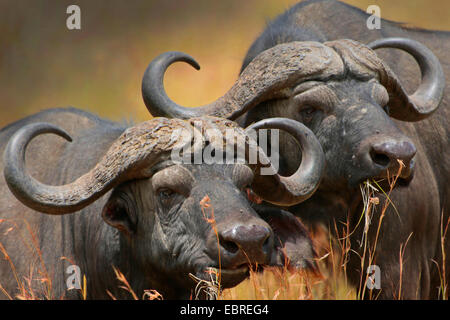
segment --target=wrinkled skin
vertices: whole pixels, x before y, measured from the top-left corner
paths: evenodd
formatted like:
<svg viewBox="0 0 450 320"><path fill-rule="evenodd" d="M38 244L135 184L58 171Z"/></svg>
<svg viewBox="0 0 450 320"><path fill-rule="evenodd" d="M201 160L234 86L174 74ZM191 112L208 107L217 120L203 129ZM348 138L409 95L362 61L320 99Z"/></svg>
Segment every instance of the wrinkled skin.
<svg viewBox="0 0 450 320"><path fill-rule="evenodd" d="M341 79L333 79L322 83L322 90L314 83L299 83L301 94L294 94L286 99L268 101L254 108L240 120L244 126L261 119L276 116L283 116L303 122L317 135L325 152L327 165L326 173L318 190L310 199L290 210L313 224L319 221L328 223L334 231L334 219L339 223L347 221L347 213L350 218L350 230L356 227L362 211L358 184L368 178L378 178L386 176L387 169L394 173L398 171L397 158L406 164L396 188L391 195L399 214L390 206L383 221L378 240L375 262L381 269L381 292L379 298L425 299L438 297L439 277L434 259L442 267L440 233L441 215L445 226L449 217L450 190L447 185L450 167L448 120L450 116L447 96L450 91L448 81L440 108L430 117L417 123L410 123L394 120L388 116L388 95L375 79L360 79L349 74ZM356 8L334 1L303 1L272 21L251 47L244 61L243 69L257 54L277 44L292 41L317 41L322 42L340 39L351 39L365 43L385 37L408 37L425 44L440 60L447 78L450 73L448 55L450 47L449 33L403 28L397 23L383 20L381 30L368 30L366 26L367 14ZM412 59L405 53L392 49L384 49L376 51L399 77L410 93L418 86L420 72ZM292 147L293 141L288 137L283 137L280 148L283 160L281 167L281 173L291 172L301 157ZM360 259L357 254L351 254L347 269L349 278L358 286L361 278ZM370 245L374 244L381 209L385 198L383 194L377 194L382 203L376 209L368 237ZM363 226L361 223L351 237L352 249L362 252L359 242L362 237ZM404 251L401 280L399 253L402 247ZM445 252L450 252L447 239ZM395 146L388 146L394 140ZM373 152L375 146L379 152Z"/></svg>
<svg viewBox="0 0 450 320"><path fill-rule="evenodd" d="M199 278L210 280L206 270L210 267L221 268L222 289L234 286L249 276L247 264L282 266L286 258L290 259L292 267L314 268L312 244L307 232L298 220L288 212L270 209L270 224L267 214L258 215L247 195L247 189L253 179L253 172L246 164L224 165L177 165L164 160L152 168L154 174L149 178L125 182L81 211L67 215L54 216L37 213L18 202L8 189L2 174L0 178L0 218L5 220L0 224L1 242L11 258L20 279L31 273L38 278L44 264L52 285L51 298L80 298L78 290L66 290L66 266L76 263L87 280L88 299L109 299L106 289L118 298L131 298L130 294L121 288L113 272L112 265L123 273L138 296L142 297L145 289L156 289L166 299L189 299L196 282L189 277L189 272ZM31 142L27 152L27 169L34 177L45 183L59 185L72 181L90 169L102 156L112 143L126 128L116 123L100 119L88 113L74 109L55 109L45 111L17 122L0 131L0 151L3 152L6 143L15 131L29 123L48 122L64 128L73 138L72 144L52 135L39 136ZM14 298L17 293L17 283L7 259L0 259L0 277L3 288ZM45 296L44 286L38 281L33 281L33 290L38 297ZM209 207L203 212L199 202L209 195ZM211 218L211 208L214 209L215 229L219 238L206 218ZM29 249L32 242L41 249L42 258L38 257L37 250ZM287 248L287 257L280 250L283 246ZM294 229L284 234L283 227ZM271 225L278 227L276 233Z"/></svg>

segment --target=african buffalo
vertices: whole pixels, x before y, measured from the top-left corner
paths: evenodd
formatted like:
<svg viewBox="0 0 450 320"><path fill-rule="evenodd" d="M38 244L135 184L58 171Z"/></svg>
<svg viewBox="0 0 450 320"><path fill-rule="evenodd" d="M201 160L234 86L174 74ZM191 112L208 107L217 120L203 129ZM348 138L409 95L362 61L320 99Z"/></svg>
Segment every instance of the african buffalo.
<svg viewBox="0 0 450 320"><path fill-rule="evenodd" d="M450 73L450 33L407 28L396 22L382 20L381 29L368 30L366 22L369 15L358 9L336 1L326 0L313 0L299 3L272 21L251 46L244 61L240 75L234 86L222 97L211 104L196 108L184 108L169 100L163 89L162 80L166 68L175 61L185 61L198 69L198 64L188 55L176 51L161 55L151 63L144 77L142 89L144 100L151 114L187 118L201 114L216 115L239 121L245 127L258 120L273 117L285 117L303 122L316 134L322 145L326 158L326 172L317 192L307 201L289 210L312 222L319 220L333 225L332 221L343 222L350 218L351 244L352 249L347 269L348 276L358 287L363 289L366 270L361 268L362 244L364 223L358 223L363 211L359 185L367 180L385 179L388 173L395 174L403 166L396 188L390 196L395 206L388 206L379 234L377 228L385 195L381 191L377 196L381 201L374 213L368 236L369 248L374 248L375 239L379 239L372 264L379 265L381 272L381 291L373 294L381 298L436 298L444 292L441 279L443 268L441 241L441 231L448 222L450 191L448 184L450 164L449 145L449 103L447 99L450 88L445 84L444 73ZM280 142L281 165L280 172L285 175L291 173L303 155L294 150L295 141L285 135ZM377 48L393 48L401 50L386 50L374 52ZM444 251L450 253L448 242ZM445 270L449 270L448 259Z"/></svg>
<svg viewBox="0 0 450 320"><path fill-rule="evenodd" d="M1 249L6 258L0 260L1 298L13 297L17 294L51 298L81 298L80 290L66 291L66 267L70 264L77 265L87 280L87 299L109 299L107 291L117 298L130 298L129 293L121 289L113 271L113 265L123 273L135 293L141 297L145 289L156 289L166 299L193 297L196 284L188 275L210 281L209 271L219 270L222 289L232 287L248 277L249 266L262 265L283 266L287 260L292 267L315 269L313 250L307 231L291 213L275 209L256 213L247 193L254 180L266 187L257 194L269 202L300 202L308 198L318 185L324 165L324 157L320 144L308 128L292 120L286 127L286 119L274 119L270 126L280 127L294 135L309 158L304 160L296 173L288 177L261 174L262 160L253 164L244 162L201 164L174 161L172 151L184 140L183 157L212 146L220 146L224 140L212 138L209 130L232 131L237 138L243 138L249 150L262 151L239 126L231 121L210 117L187 120L156 118L130 127L102 119L80 110L70 108L48 110L11 124L0 131L0 150L5 154L0 166L5 175L0 178ZM72 142L67 143L56 135ZM200 122L200 129L193 126Z"/></svg>

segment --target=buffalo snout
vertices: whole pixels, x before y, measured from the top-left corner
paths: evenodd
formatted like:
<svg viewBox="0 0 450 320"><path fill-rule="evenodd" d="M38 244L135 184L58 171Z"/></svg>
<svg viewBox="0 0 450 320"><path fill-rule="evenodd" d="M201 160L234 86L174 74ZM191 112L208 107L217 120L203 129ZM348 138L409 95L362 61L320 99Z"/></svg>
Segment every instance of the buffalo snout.
<svg viewBox="0 0 450 320"><path fill-rule="evenodd" d="M274 246L273 232L269 225L264 220L254 217L249 219L229 220L217 225L216 229L211 231L209 238L208 245L211 257L217 259L220 255L221 267L225 269L234 269L248 264L255 265L263 265L269 262Z"/></svg>
<svg viewBox="0 0 450 320"><path fill-rule="evenodd" d="M250 263L265 264L269 259L273 245L273 235L269 226L255 223L238 223L219 231L219 241L224 257L231 262L230 267L235 267L245 263Z"/></svg>
<svg viewBox="0 0 450 320"><path fill-rule="evenodd" d="M403 167L400 173L399 177L403 179L408 179L412 177L414 166L414 157L416 153L416 148L411 140L404 136L394 137L396 136L380 135L376 135L367 138L362 142L354 158L358 163L354 163L370 175L366 177L362 177L361 181L369 177L381 178L385 178L389 175L396 175L400 168L400 162L403 163Z"/></svg>
<svg viewBox="0 0 450 320"><path fill-rule="evenodd" d="M375 165L377 165L384 169L388 169L399 160L400 160L408 167L416 153L416 149L414 145L411 141L407 140L405 141L382 141L373 143L371 147L370 153L371 159Z"/></svg>

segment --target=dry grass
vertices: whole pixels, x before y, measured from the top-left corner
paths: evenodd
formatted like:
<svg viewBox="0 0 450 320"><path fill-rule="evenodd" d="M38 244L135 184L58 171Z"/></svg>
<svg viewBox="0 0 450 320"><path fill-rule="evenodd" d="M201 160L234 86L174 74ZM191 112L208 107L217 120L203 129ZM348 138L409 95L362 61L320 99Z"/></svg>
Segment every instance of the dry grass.
<svg viewBox="0 0 450 320"><path fill-rule="evenodd" d="M325 276L321 277L316 276L303 271L292 272L281 269L274 269L268 268L262 273L250 272L250 278L246 280L235 288L224 290L219 299L230 300L332 300L355 299L356 296L354 288L347 286L344 277L340 278L333 278ZM326 275L327 271L324 267L324 272Z"/></svg>
<svg viewBox="0 0 450 320"><path fill-rule="evenodd" d="M445 241L450 223L450 217L444 227L444 214L442 211L441 215L440 236L440 245L442 260L440 261L432 261L437 267L439 273L440 283L439 294L439 298L444 300L448 300L448 285L446 277L446 262Z"/></svg>
<svg viewBox="0 0 450 320"><path fill-rule="evenodd" d="M8 263L10 267L17 284L17 293L15 294L8 293L1 283L1 278L0 281L0 291L4 293L8 299L31 300L43 299L50 300L59 299L53 296L52 287L52 278L45 264L36 234L27 221L23 218L22 222L27 233L27 237L21 232L18 233L19 240L22 242L29 251L34 253L37 261L31 261L28 270L28 274L24 275L19 274L13 261L2 243L0 241L0 251L3 255L3 257ZM0 220L0 224L9 223L13 226L7 228L7 231L3 233L3 236L8 236L13 230L20 230L17 221L9 220ZM39 283L38 286L34 283Z"/></svg>

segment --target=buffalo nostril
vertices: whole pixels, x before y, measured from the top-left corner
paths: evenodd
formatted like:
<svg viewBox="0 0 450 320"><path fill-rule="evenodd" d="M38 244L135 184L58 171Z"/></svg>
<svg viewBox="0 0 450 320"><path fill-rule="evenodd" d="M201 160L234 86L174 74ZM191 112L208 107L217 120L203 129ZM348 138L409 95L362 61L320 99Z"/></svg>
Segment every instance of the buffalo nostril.
<svg viewBox="0 0 450 320"><path fill-rule="evenodd" d="M225 240L222 236L219 236L219 242L222 247L228 252L233 254L239 251L239 246L234 242L229 240Z"/></svg>
<svg viewBox="0 0 450 320"><path fill-rule="evenodd" d="M385 154L372 152L371 154L371 158L374 163L383 167L388 167L390 163L390 158L386 155Z"/></svg>

